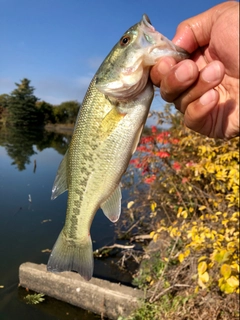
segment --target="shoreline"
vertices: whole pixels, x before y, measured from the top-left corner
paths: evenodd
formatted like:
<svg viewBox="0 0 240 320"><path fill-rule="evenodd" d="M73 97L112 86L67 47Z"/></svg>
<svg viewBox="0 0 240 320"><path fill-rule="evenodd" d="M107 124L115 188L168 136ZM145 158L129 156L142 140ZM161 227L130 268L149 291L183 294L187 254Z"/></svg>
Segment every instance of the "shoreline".
<svg viewBox="0 0 240 320"><path fill-rule="evenodd" d="M74 129L74 124L48 124L44 126L44 129L49 132L53 132L60 133L71 134L72 136Z"/></svg>

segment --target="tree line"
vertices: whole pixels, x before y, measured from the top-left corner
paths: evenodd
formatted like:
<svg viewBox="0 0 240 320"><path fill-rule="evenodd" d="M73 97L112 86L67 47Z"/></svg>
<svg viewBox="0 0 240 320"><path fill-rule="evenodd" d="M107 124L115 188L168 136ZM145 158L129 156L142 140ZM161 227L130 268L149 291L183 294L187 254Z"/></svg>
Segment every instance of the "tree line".
<svg viewBox="0 0 240 320"><path fill-rule="evenodd" d="M30 126L43 126L50 123L54 124L58 123L69 124L74 124L81 104L77 101L68 101L64 102L59 105L53 105L47 102L41 100L34 95L35 88L30 85L31 80L24 78L19 83L15 83L16 89L9 94L4 94L0 95L0 124L8 125L12 125L17 127Z"/></svg>

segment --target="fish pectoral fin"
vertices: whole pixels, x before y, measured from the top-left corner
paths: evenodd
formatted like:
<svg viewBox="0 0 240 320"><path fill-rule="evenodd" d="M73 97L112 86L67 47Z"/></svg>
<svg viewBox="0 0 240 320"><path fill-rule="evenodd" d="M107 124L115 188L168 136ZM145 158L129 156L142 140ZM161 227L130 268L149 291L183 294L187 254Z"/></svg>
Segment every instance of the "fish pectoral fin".
<svg viewBox="0 0 240 320"><path fill-rule="evenodd" d="M54 183L52 189L52 194L51 199L53 200L63 193L68 189L67 180L67 165L68 151L67 151L59 166Z"/></svg>
<svg viewBox="0 0 240 320"><path fill-rule="evenodd" d="M105 116L102 120L101 123L99 130L100 135L101 139L105 139L116 129L119 124L120 121L124 118L125 114L120 113L116 107L114 105L112 108Z"/></svg>
<svg viewBox="0 0 240 320"><path fill-rule="evenodd" d="M132 148L132 155L134 154L137 148L138 144L139 143L142 132L144 125L142 125L139 129L137 133L136 134Z"/></svg>
<svg viewBox="0 0 240 320"><path fill-rule="evenodd" d="M119 219L121 211L121 200L122 196L121 193L121 189L119 185L105 202L100 205L102 206L100 206L103 211L105 215L110 221L115 222Z"/></svg>

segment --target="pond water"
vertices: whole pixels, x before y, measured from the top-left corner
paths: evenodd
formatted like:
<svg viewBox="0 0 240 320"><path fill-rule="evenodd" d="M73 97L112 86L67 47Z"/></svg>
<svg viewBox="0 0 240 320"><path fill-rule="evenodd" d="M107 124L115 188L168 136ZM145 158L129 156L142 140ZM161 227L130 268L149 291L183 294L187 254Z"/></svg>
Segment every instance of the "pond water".
<svg viewBox="0 0 240 320"><path fill-rule="evenodd" d="M27 294L26 290L18 287L18 271L20 264L29 261L35 263L47 263L49 253L43 250L51 249L64 223L67 198L67 192L60 196L54 201L50 200L52 186L58 166L67 148L71 135L58 134L40 131L32 132L22 132L18 130L10 130L6 131L0 130L0 137L0 316L1 320L29 319L33 320L68 319L96 319L97 316L69 305L47 297L45 302L35 306L26 304L24 298ZM92 225L91 232L94 250L103 246L113 244L115 239L114 226L99 210L96 215ZM113 263L103 260L95 260L94 276L117 281L123 277ZM127 274L125 283L130 280ZM126 192L123 192L123 197L126 197Z"/></svg>

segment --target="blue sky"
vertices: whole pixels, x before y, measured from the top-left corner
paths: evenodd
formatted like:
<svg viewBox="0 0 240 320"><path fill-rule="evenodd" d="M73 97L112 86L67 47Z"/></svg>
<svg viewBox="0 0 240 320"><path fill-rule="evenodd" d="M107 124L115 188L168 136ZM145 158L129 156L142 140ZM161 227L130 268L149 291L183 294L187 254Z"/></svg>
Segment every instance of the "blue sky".
<svg viewBox="0 0 240 320"><path fill-rule="evenodd" d="M100 64L125 31L141 19L143 13L147 13L155 28L170 39L174 36L177 25L183 20L204 11L222 1L210 0L177 0L168 1L154 0L0 0L0 28L1 32L0 51L0 94L9 93L15 89L15 83L24 78L30 79L32 84L35 88L35 95L42 100L55 104L70 100L77 100L81 102L91 79Z"/></svg>

